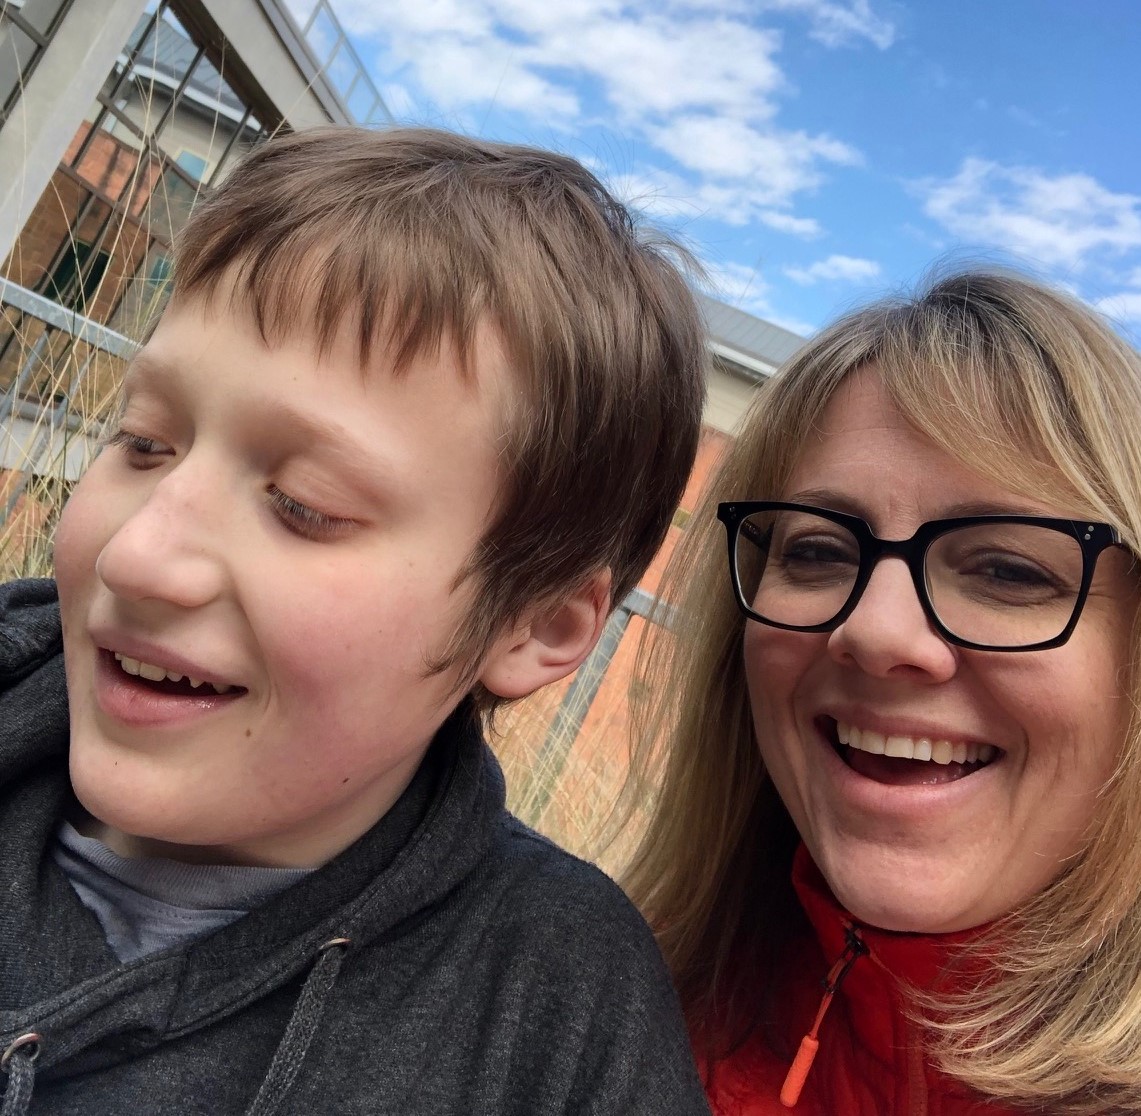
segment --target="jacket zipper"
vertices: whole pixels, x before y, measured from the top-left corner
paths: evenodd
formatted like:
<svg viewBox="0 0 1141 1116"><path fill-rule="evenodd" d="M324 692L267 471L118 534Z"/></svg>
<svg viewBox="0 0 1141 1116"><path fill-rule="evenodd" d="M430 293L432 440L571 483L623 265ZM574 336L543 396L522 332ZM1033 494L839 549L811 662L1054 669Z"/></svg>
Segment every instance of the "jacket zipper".
<svg viewBox="0 0 1141 1116"><path fill-rule="evenodd" d="M799 1100L819 1047L819 1030L825 1015L841 985L858 958L867 955L868 950L859 930L854 924L845 923L845 949L825 976L823 996L812 1026L802 1040L782 1086L779 1097L782 1105L787 1108L794 1108Z"/></svg>

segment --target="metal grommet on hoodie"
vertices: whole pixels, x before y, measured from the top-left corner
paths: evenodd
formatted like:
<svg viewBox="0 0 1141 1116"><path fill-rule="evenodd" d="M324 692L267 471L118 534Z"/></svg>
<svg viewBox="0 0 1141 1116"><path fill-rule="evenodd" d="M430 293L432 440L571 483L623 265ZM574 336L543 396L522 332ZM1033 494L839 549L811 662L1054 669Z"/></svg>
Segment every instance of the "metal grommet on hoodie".
<svg viewBox="0 0 1141 1116"><path fill-rule="evenodd" d="M43 1039L39 1033L33 1032L28 1032L16 1038L4 1051L0 1058L0 1070L6 1070L11 1059L16 1052L27 1046L34 1045L35 1049L26 1055L32 1062L38 1057Z"/></svg>

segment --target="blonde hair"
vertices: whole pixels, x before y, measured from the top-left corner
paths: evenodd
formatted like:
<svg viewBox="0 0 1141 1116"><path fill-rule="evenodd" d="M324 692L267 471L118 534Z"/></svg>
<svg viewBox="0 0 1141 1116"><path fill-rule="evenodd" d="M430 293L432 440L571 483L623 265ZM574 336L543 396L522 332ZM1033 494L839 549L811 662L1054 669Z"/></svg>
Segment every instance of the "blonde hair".
<svg viewBox="0 0 1141 1116"><path fill-rule="evenodd" d="M695 1034L715 1057L774 1015L763 994L781 939L804 925L788 878L798 836L762 765L748 708L741 650L744 622L732 600L716 504L723 499L778 498L800 451L837 388L857 369L874 362L889 396L905 417L946 452L1022 495L1056 502L1117 527L1134 554L1141 551L1141 360L1101 319L1072 298L1015 273L968 271L937 280L913 298L882 301L848 315L814 338L760 392L668 570L662 593L678 606L672 635L649 638L640 651L635 771L643 781L662 776L654 814L625 880L630 892L656 927ZM1106 787L1085 849L1044 892L1004 918L984 944L994 965L986 984L938 1004L916 1000L929 1025L930 1056L950 1076L990 1098L1068 1113L1141 1112L1141 730L1136 662L1122 664L1122 684L1133 705L1117 771ZM1133 646L1141 648L1136 616Z"/></svg>

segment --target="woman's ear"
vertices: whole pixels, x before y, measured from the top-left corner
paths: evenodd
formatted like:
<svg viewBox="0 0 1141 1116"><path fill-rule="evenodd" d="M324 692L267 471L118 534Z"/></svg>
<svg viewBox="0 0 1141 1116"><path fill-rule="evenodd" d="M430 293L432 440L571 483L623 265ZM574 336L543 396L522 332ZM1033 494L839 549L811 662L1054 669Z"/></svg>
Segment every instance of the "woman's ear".
<svg viewBox="0 0 1141 1116"><path fill-rule="evenodd" d="M598 641L610 610L612 576L608 568L592 575L570 594L551 604L539 606L525 616L515 628L500 637L485 660L478 679L487 690L499 697L512 700L526 696L534 691L571 673L582 663Z"/></svg>

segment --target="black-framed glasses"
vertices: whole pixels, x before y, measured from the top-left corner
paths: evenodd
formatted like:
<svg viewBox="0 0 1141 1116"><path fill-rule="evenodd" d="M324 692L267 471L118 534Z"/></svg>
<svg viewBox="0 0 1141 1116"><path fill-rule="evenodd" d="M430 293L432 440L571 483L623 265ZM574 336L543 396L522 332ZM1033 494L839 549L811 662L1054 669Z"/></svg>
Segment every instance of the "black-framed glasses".
<svg viewBox="0 0 1141 1116"><path fill-rule="evenodd" d="M922 524L908 540L887 540L877 537L863 519L828 509L788 502L757 501L720 503L717 516L727 528L730 572L738 605L746 617L777 628L807 632L830 632L853 612L879 559L889 555L906 561L920 602L933 627L949 642L970 649L997 651L1043 650L1065 644L1079 620L1100 554L1110 546L1124 546L1116 529L1104 523L1024 515L983 515L935 520Z"/></svg>

